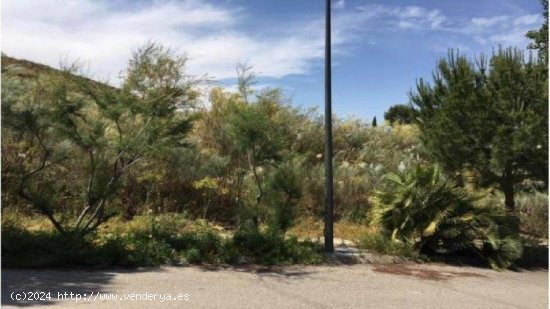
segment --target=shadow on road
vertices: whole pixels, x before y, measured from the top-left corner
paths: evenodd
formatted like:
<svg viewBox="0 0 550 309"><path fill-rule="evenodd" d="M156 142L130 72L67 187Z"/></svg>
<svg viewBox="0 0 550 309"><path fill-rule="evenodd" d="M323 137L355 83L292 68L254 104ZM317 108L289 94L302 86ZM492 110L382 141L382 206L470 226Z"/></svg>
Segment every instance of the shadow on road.
<svg viewBox="0 0 550 309"><path fill-rule="evenodd" d="M294 266L267 266L251 264L247 264L245 265L199 265L198 267L203 271L232 271L246 273L255 274L261 277L270 276L268 277L290 278L294 278L307 277L318 272L314 271L309 268L308 267L308 271L304 271L302 266L292 265Z"/></svg>
<svg viewBox="0 0 550 309"><path fill-rule="evenodd" d="M549 250L548 246L542 245L529 245L524 247L524 252L522 257L516 262L517 270L527 270L531 271L538 270L548 270L549 254Z"/></svg>
<svg viewBox="0 0 550 309"><path fill-rule="evenodd" d="M23 270L15 269L2 269L1 275L2 283L1 292L2 290L1 304L24 307L38 305L53 305L61 301L76 301L77 293L81 298L79 302L84 302L84 297L91 297L100 293L107 293L110 291L105 288L113 279L118 274L122 273L150 271L162 271L161 269L148 268L144 269L84 270L75 269L71 270L61 269L57 270L27 269ZM39 294L34 292L45 292Z"/></svg>
<svg viewBox="0 0 550 309"><path fill-rule="evenodd" d="M542 245L530 243L525 243L523 249L523 254L521 258L515 261L511 268L508 270L517 271L529 271L548 270L549 262L549 249L547 245ZM431 254L429 261L433 263L439 263L452 266L460 267L464 266L485 269L490 269L488 263L481 259L476 255L471 254L451 255L443 255Z"/></svg>
<svg viewBox="0 0 550 309"><path fill-rule="evenodd" d="M388 264L384 265L373 265L373 272L413 277L417 279L424 280L440 281L460 277L466 277L487 278L487 276L472 272L427 269L422 267L417 267L412 265L406 264Z"/></svg>

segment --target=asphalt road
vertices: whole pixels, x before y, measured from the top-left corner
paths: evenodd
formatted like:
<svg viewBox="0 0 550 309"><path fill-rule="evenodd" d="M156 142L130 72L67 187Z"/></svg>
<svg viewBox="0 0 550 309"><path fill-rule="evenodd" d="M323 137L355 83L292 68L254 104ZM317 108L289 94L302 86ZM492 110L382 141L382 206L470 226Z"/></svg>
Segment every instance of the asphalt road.
<svg viewBox="0 0 550 309"><path fill-rule="evenodd" d="M2 305L7 308L19 306L77 308L258 308L510 308L548 308L548 274L546 270L511 272L499 272L488 269L439 265L398 264L394 265L369 265L301 267L297 266L271 269L258 267L236 268L178 267L134 270L114 269L97 271L77 270L2 270ZM39 301L11 300L25 297L22 292L39 291L44 293L24 294L43 299Z"/></svg>

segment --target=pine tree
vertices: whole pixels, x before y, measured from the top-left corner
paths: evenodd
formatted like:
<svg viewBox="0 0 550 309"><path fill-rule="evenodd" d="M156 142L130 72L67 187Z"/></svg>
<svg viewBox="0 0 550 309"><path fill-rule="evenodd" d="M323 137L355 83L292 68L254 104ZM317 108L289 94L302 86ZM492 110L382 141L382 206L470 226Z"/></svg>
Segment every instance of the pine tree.
<svg viewBox="0 0 550 309"><path fill-rule="evenodd" d="M522 51L510 48L498 50L492 57L488 67L484 56L473 62L451 50L447 59L439 60L432 85L421 79L418 83L416 92L411 94L411 101L418 109L418 122L421 132L421 139L428 152L449 171L460 172L465 169L471 169L481 176L483 184L497 184L505 196L505 204L509 210L514 209L514 198L515 186L525 179L534 179L542 181L547 188L548 166L548 113L547 70L544 60L531 58L526 62Z"/></svg>
<svg viewBox="0 0 550 309"><path fill-rule="evenodd" d="M377 127L377 122L376 115L373 119L371 126L372 124L372 127Z"/></svg>

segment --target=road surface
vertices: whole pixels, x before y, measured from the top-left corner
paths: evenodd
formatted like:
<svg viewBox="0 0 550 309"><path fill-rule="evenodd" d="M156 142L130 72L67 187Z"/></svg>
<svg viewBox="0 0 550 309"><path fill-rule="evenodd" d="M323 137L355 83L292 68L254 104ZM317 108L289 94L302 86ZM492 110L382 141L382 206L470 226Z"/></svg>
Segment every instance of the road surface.
<svg viewBox="0 0 550 309"><path fill-rule="evenodd" d="M2 305L8 308L25 306L55 308L249 308L485 308L548 308L548 272L544 270L511 272L499 272L487 269L438 265L396 264L384 265L294 266L282 268L245 267L241 268L206 267L165 267L158 269L129 270L125 269L89 270L2 270ZM22 300L30 297L43 299L38 301ZM30 294L31 291L44 292Z"/></svg>

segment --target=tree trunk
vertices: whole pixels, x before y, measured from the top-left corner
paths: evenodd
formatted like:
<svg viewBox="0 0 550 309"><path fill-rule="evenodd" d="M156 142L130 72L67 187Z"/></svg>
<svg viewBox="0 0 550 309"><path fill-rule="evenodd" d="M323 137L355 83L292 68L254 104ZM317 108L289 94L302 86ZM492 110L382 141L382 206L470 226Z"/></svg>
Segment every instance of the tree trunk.
<svg viewBox="0 0 550 309"><path fill-rule="evenodd" d="M514 193L514 184L513 173L509 170L507 169L503 174L500 182L501 188L504 194L505 198L505 205L507 210L513 212L515 208Z"/></svg>
<svg viewBox="0 0 550 309"><path fill-rule="evenodd" d="M256 155L254 147L252 147L252 152L249 152L248 155L249 164L252 171L258 187L259 192L256 198L256 209L254 210L254 214L252 219L255 226L258 227L259 223L259 219L257 214L257 210L259 207L264 192L263 191L261 183L261 180L257 172L257 170L255 158Z"/></svg>
<svg viewBox="0 0 550 309"><path fill-rule="evenodd" d="M509 215L509 227L514 233L519 233L520 227L520 222L515 210L515 203L514 199L515 195L514 188L514 183L513 174L508 171L504 173L500 183L502 192L503 191L505 199L505 208Z"/></svg>
<svg viewBox="0 0 550 309"><path fill-rule="evenodd" d="M504 185L502 189L505 197L505 206L508 211L514 211L515 208L514 195L513 185Z"/></svg>

